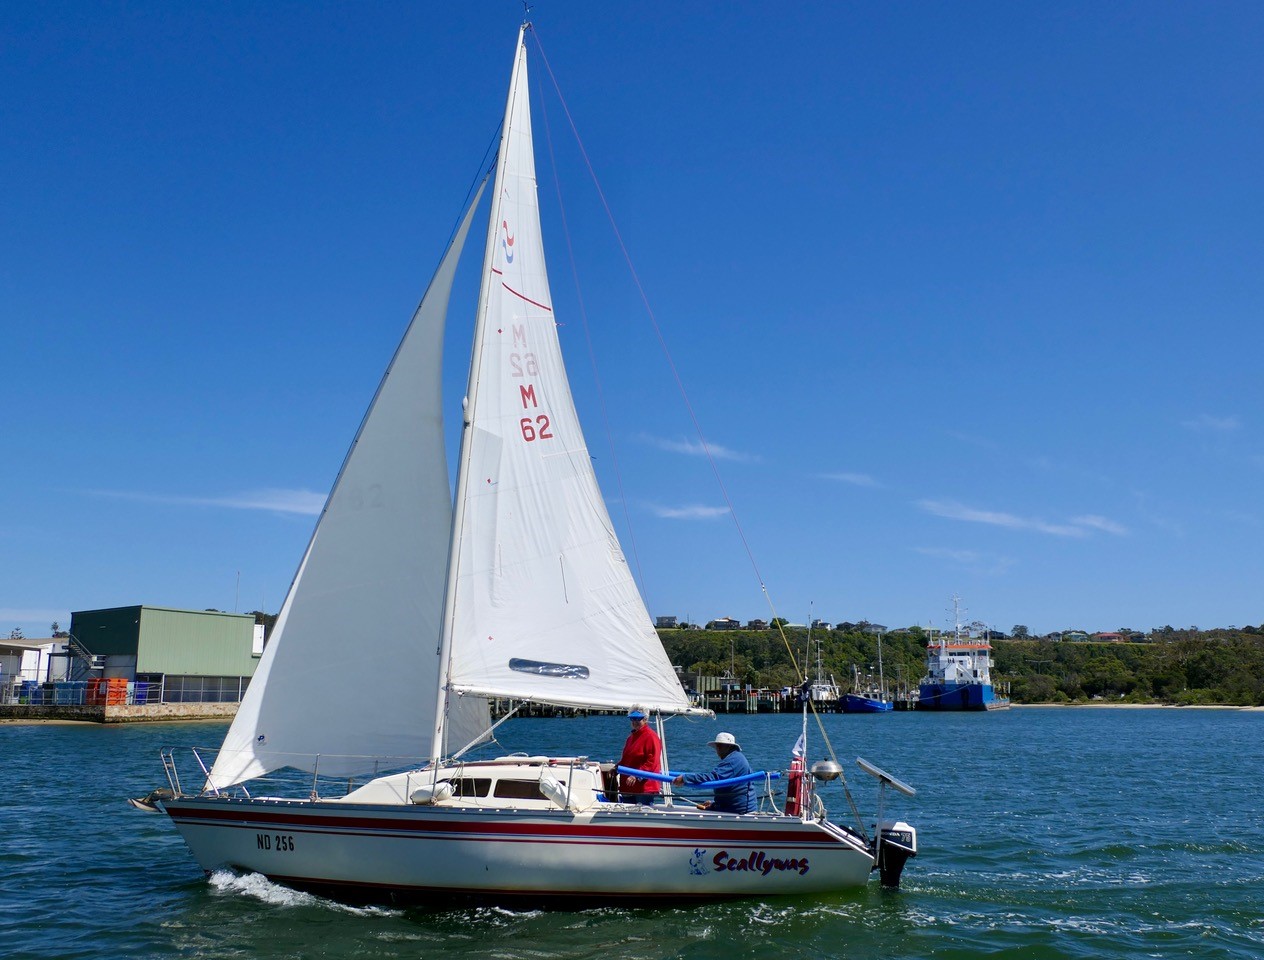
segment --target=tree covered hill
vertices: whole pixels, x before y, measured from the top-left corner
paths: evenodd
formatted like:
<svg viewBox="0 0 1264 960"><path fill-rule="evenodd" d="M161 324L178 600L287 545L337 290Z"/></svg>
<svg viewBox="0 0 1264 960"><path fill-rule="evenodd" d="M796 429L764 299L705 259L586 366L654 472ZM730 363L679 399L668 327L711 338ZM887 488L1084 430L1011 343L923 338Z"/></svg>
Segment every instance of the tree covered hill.
<svg viewBox="0 0 1264 960"><path fill-rule="evenodd" d="M994 640L993 682L1009 683L1015 703L1087 701L1093 699L1148 703L1264 705L1264 630L1248 629L1155 631L1145 643L1056 642L1049 640ZM670 659L691 674L722 676L731 673L741 682L771 688L793 685L799 680L791 656L803 674L815 676L816 658L807 654L807 630L787 627L784 640L777 630L662 630L658 631ZM846 689L855 664L864 670L877 664L877 637L868 633L813 631L812 641L822 640L822 669ZM889 688L902 681L915 685L925 671L926 633L917 628L882 636L883 665Z"/></svg>

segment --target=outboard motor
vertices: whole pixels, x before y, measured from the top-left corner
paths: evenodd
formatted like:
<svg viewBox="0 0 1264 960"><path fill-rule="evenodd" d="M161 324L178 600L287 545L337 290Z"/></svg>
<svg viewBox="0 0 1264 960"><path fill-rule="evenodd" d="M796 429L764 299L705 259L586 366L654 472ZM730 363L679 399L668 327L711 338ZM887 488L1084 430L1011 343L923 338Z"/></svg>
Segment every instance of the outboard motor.
<svg viewBox="0 0 1264 960"><path fill-rule="evenodd" d="M880 882L883 887L899 888L901 874L907 860L917 855L917 839L916 830L906 822L885 820L878 823L871 847L875 860L874 868L880 871Z"/></svg>
<svg viewBox="0 0 1264 960"><path fill-rule="evenodd" d="M874 869L880 870L880 881L883 887L898 888L901 874L907 860L917 853L916 830L904 821L882 820L883 801L888 787L910 797L917 795L915 789L892 775L861 758L857 758L857 763L861 768L879 781L879 800L875 836L870 848L874 861Z"/></svg>

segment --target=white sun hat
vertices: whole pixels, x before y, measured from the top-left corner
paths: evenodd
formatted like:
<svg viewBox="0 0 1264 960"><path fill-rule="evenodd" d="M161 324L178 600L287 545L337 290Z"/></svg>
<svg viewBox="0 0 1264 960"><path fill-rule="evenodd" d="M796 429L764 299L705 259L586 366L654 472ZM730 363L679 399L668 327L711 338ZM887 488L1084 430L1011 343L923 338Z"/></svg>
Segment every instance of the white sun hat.
<svg viewBox="0 0 1264 960"><path fill-rule="evenodd" d="M731 746L739 750L741 749L733 735L727 732L717 733L716 738L709 742L711 746L724 745Z"/></svg>

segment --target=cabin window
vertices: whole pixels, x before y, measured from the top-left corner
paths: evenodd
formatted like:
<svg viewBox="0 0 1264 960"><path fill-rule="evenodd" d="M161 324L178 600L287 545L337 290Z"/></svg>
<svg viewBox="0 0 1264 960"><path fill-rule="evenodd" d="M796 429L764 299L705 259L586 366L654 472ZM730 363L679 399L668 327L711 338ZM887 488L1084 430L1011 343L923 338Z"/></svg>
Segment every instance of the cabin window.
<svg viewBox="0 0 1264 960"><path fill-rule="evenodd" d="M539 782L535 780L526 781L520 780L503 779L496 782L494 797L509 799L541 799L542 795L539 788Z"/></svg>
<svg viewBox="0 0 1264 960"><path fill-rule="evenodd" d="M485 797L489 794L492 782L490 778L464 778L451 781L456 797Z"/></svg>

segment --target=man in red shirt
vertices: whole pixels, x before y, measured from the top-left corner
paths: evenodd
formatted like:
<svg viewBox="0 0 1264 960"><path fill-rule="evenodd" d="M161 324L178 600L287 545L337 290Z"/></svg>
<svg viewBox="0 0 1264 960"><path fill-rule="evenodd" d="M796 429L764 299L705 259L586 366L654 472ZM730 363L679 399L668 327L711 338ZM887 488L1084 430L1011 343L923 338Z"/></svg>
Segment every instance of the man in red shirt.
<svg viewBox="0 0 1264 960"><path fill-rule="evenodd" d="M662 744L659 737L648 724L644 710L635 705L627 714L632 727L618 765L654 773L661 773ZM660 781L627 775L619 775L620 801L649 804L655 803L660 791Z"/></svg>

